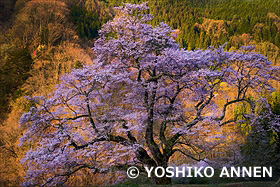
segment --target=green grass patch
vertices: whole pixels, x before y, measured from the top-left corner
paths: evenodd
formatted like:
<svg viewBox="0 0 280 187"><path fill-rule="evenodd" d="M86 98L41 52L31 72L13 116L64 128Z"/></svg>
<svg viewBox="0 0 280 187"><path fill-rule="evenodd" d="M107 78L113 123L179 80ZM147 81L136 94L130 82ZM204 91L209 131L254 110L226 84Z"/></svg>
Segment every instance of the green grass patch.
<svg viewBox="0 0 280 187"><path fill-rule="evenodd" d="M179 184L163 185L145 184L142 183L145 181L137 180L139 181L128 180L124 182L123 183L110 186L111 187L280 187L280 185L275 185L275 182L272 181L268 182L243 182L229 183L211 184Z"/></svg>

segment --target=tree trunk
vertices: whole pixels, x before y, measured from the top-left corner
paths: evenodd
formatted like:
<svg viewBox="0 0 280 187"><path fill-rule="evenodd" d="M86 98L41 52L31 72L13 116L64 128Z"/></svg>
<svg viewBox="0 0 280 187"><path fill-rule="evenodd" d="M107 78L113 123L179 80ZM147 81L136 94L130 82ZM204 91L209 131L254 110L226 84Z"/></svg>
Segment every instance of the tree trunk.
<svg viewBox="0 0 280 187"><path fill-rule="evenodd" d="M152 167L154 168L151 174L151 178L150 179L153 184L162 185L166 185L171 184L171 178L166 177L165 175L162 177L157 177L154 172L156 167L162 166L165 170L168 166L168 163L169 157L165 156L166 157L161 158L161 160L157 162L152 158L148 155L147 151L141 147L137 149L136 156L139 161L146 165L150 168ZM162 175L161 170L157 171L159 172L158 175Z"/></svg>
<svg viewBox="0 0 280 187"><path fill-rule="evenodd" d="M171 179L170 177L166 177L166 171L165 174L163 177L159 177L155 176L155 173L152 174L152 181L154 184L161 185L167 185L171 184ZM167 157L164 157L159 164L158 167L163 167L165 170L168 166L168 159L165 158ZM160 171L159 169L157 174L161 176L162 174L161 169ZM155 172L155 167L154 170Z"/></svg>
<svg viewBox="0 0 280 187"><path fill-rule="evenodd" d="M151 178L152 183L159 185L166 185L171 184L171 178L165 177L165 176L160 178L155 176L152 176L152 180Z"/></svg>

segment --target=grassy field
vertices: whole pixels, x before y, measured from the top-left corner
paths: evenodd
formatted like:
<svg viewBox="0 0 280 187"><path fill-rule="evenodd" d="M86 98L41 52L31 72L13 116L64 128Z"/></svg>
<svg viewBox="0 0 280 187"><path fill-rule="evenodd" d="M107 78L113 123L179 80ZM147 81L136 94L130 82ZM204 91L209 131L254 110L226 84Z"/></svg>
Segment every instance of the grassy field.
<svg viewBox="0 0 280 187"><path fill-rule="evenodd" d="M276 185L275 184L278 178L279 177L276 177L268 179L261 179L263 180L257 179L251 179L250 181L243 178L222 178L218 176L214 176L210 178L201 177L193 178L172 178L171 182L173 183L170 185L157 185L151 184L151 182L149 178L144 175L140 174L138 178L132 179L127 179L122 182L121 183L109 186L107 187L280 187L280 184Z"/></svg>
<svg viewBox="0 0 280 187"><path fill-rule="evenodd" d="M276 183L274 182L238 182L240 183L236 183L218 184L200 184L202 185L196 184L183 184L169 185L169 187L185 187L183 186L190 187L216 187L214 186L221 187L277 187L273 185ZM138 187L160 187L160 185L146 185L141 186L141 185Z"/></svg>
<svg viewBox="0 0 280 187"><path fill-rule="evenodd" d="M275 185L275 182L239 182L237 183L216 184L182 184L164 185L155 185L147 184L143 185L139 184L136 183L132 184L125 183L111 186L112 187L280 187L280 185Z"/></svg>

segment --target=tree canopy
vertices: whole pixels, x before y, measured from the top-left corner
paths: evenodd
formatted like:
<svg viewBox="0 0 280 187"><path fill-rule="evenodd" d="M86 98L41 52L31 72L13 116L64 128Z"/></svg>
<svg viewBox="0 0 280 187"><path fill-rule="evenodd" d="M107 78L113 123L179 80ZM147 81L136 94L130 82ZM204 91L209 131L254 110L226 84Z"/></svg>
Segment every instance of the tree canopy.
<svg viewBox="0 0 280 187"><path fill-rule="evenodd" d="M155 26L148 24L154 17L147 13L148 8L147 4L126 4L117 8L118 14L113 20L104 24L99 32L99 37L94 45L95 57L93 64L82 68L76 69L62 77L54 92L46 96L36 96L29 99L36 104L20 118L21 125L27 129L21 140L22 145L27 142L34 144L22 161L28 168L25 186L38 185L55 185L64 184L71 176L76 174L83 169L88 169L94 173L115 171L130 165L167 167L171 157L175 154L181 154L196 160L202 159L187 151L186 147L192 148L196 146L200 149L207 149L212 146L204 145L197 146L197 139L193 138L195 133L204 131L202 126L214 126L218 128L229 123L237 122L237 117L231 118L227 116L227 109L234 104L243 102L250 104L250 111L246 114L241 114L247 118L255 118L255 102L251 99L252 93L257 94L264 90L273 91L270 80L278 80L279 67L271 66L271 62L265 57L252 51L252 46L243 47L241 52L230 52L224 51L223 47L192 51L181 49L174 39L173 31L165 22ZM170 184L170 178L159 178L154 177L153 181L158 184ZM232 94L227 96L223 95L224 87L230 87ZM215 139L223 139L216 135Z"/></svg>

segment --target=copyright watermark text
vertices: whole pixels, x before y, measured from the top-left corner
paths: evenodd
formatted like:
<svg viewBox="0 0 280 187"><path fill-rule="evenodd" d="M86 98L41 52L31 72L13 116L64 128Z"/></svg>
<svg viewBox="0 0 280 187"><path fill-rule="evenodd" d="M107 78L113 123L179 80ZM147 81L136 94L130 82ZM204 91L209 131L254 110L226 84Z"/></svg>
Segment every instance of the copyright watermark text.
<svg viewBox="0 0 280 187"><path fill-rule="evenodd" d="M153 176L155 176L159 178L166 177L170 178L177 177L205 177L209 178L215 176L215 169L209 166L207 167L169 167L163 168L165 167L144 167L146 173L149 178ZM219 171L219 177L272 177L272 167L266 167L257 166L253 167L224 167L220 170ZM140 172L138 168L134 166L131 167L127 169L127 176L130 178L134 179L138 177Z"/></svg>
<svg viewBox="0 0 280 187"><path fill-rule="evenodd" d="M139 169L137 167L133 166L132 166L128 168L127 171L127 176L130 178L134 179L138 177L139 175Z"/></svg>

